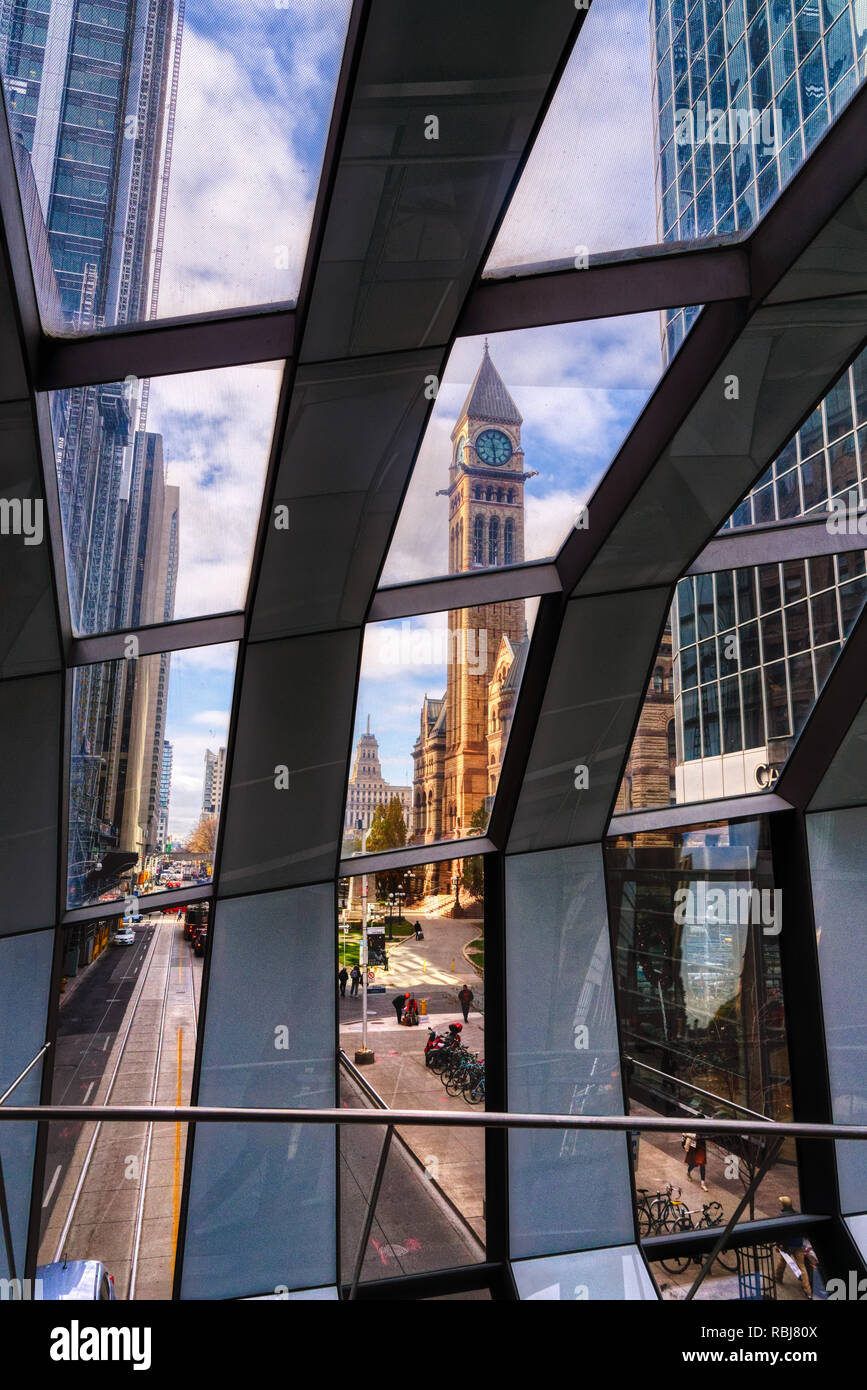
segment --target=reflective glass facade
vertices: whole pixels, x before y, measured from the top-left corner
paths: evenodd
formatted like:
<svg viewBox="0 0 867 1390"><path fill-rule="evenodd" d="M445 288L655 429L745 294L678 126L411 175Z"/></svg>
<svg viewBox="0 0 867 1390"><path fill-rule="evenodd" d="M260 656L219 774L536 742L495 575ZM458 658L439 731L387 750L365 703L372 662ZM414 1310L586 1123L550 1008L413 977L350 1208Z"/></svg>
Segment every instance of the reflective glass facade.
<svg viewBox="0 0 867 1390"><path fill-rule="evenodd" d="M227 15L189 18L170 5L50 3L0 13L6 108L0 118L0 1279L39 1278L44 1295L130 1302L524 1300L613 1302L811 1300L864 1271L864 991L860 965L867 647L862 451L867 302L867 95L856 81L864 28L858 6L655 4L640 18L646 94L635 110L659 143L659 250L491 276L484 274L576 57L601 21L559 0L446 4L291 5L246 19L262 68L233 86ZM177 64L254 100L294 91L313 119L291 137L298 165L274 178L259 117L261 218L235 186L226 111L214 108L212 209L193 218L204 240L244 201L241 263L273 256L273 203L292 241L298 293L231 296L194 241L199 277L174 322L155 301ZM675 141L676 110L746 101L794 122L779 150Z"/></svg>

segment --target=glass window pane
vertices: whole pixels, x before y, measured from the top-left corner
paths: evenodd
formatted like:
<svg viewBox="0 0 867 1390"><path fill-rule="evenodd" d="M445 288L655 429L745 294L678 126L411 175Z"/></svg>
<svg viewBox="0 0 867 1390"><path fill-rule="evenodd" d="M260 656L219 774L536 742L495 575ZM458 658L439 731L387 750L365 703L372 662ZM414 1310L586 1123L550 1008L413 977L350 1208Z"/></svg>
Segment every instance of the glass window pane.
<svg viewBox="0 0 867 1390"><path fill-rule="evenodd" d="M636 1246L621 1246L610 1249L513 1262L512 1270L521 1300L566 1301L589 1299L612 1301L656 1300L656 1292Z"/></svg>
<svg viewBox="0 0 867 1390"><path fill-rule="evenodd" d="M689 1117L737 1116L741 1107L782 1120L790 1114L791 1094L785 1011L778 938L771 930L781 905L775 893L767 821L750 820L608 837L605 847L619 1011L630 1060L627 1076L629 1104L639 1114L683 1115L687 1137ZM732 1214L761 1158L761 1146L738 1140L738 1164L732 1164L732 1136L708 1137L687 1150L682 1135L643 1132L632 1139L639 1231L643 1238L691 1228L682 1213L708 1201L711 1219L721 1226ZM760 1184L740 1220L777 1217L780 1180L797 1196L794 1144L788 1140L771 1182ZM707 1187L692 1200L690 1184L700 1181ZM725 1273L716 1263L710 1275L713 1282Z"/></svg>
<svg viewBox="0 0 867 1390"><path fill-rule="evenodd" d="M296 1289L335 1283L335 1135L327 1126L292 1126L291 1109L331 1107L335 1096L334 1005L309 1010L310 999L322 998L321 981L335 974L335 905L333 885L325 884L296 890L217 902L198 1102L203 1105L280 1107L287 1110L287 1125L200 1125L195 1133L183 1269L182 1298L228 1298L263 1293L283 1285Z"/></svg>
<svg viewBox="0 0 867 1390"><path fill-rule="evenodd" d="M54 392L50 398L70 605L75 632L86 635L238 609L245 601L283 365L273 363L143 380L129 377L127 381Z"/></svg>
<svg viewBox="0 0 867 1390"><path fill-rule="evenodd" d="M92 904L209 881L212 876L217 830L223 800L227 740L237 649L234 643L80 666L72 674L72 705L67 892L68 906Z"/></svg>
<svg viewBox="0 0 867 1390"><path fill-rule="evenodd" d="M517 1112L623 1114L622 1082L616 1029L601 847L590 845L540 854L506 857L507 998L508 1002L510 1109ZM618 1134L559 1134L531 1130L509 1134L511 1253L519 1258L628 1242L632 1237L626 1136ZM534 950L529 954L519 946L531 915L534 923ZM540 994L547 1000L544 1010L537 1007Z"/></svg>
<svg viewBox="0 0 867 1390"><path fill-rule="evenodd" d="M301 0L287 0L278 7L211 6L206 0L188 0L186 7L154 6L145 44L141 18L133 24L122 5L61 5L32 0L18 8L12 34L4 37L2 72L15 140L17 168L44 323L52 331L80 331L155 318L293 300L298 292L349 13L348 0L334 0L312 7Z"/></svg>
<svg viewBox="0 0 867 1390"><path fill-rule="evenodd" d="M649 313L458 339L449 357L402 506L381 579L384 584L513 564L555 555L572 527L587 528L581 513L647 401L663 370L658 315Z"/></svg>
<svg viewBox="0 0 867 1390"><path fill-rule="evenodd" d="M863 950L863 848L867 827L867 810L859 808L807 815L807 825L815 920L821 930L817 932L820 974L834 1122L840 1124L864 1124L867 1113L865 1054L866 1039L864 1001L867 996L867 959ZM842 1212L862 1212L867 1206L867 1156L860 1144L839 1142L836 1147Z"/></svg>

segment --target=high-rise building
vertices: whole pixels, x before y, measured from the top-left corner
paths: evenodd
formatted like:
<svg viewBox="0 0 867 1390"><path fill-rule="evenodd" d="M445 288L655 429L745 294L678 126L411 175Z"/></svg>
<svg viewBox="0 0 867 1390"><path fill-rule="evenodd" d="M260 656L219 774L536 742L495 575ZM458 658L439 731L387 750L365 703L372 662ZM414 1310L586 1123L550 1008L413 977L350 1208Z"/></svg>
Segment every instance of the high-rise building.
<svg viewBox="0 0 867 1390"><path fill-rule="evenodd" d="M168 825L173 761L173 744L168 740L164 738L160 778L158 828L158 847L161 851L166 847L169 837L169 829Z"/></svg>
<svg viewBox="0 0 867 1390"><path fill-rule="evenodd" d="M748 230L756 223L854 92L867 36L863 7L853 2L822 6L815 0L794 7L771 0L736 1L725 9L721 0L654 0L651 13L654 78L658 235L662 242ZM850 553L685 578L679 583L672 617L676 770L673 800L702 800L765 789L773 784L862 605L867 589L864 553ZM867 494L867 355L862 354L843 375L725 524L725 530L777 523L826 511L836 497L863 508ZM698 308L667 310L663 317L663 353L667 360L677 349Z"/></svg>
<svg viewBox="0 0 867 1390"><path fill-rule="evenodd" d="M210 749L206 749L205 756L205 768L203 784L202 807L202 814L206 816L218 816L221 810L225 771L226 747L221 747L216 754Z"/></svg>
<svg viewBox="0 0 867 1390"><path fill-rule="evenodd" d="M152 286L164 124L168 99L173 0L110 1L97 7L83 0L6 0L0 11L0 56L10 109L10 123L43 317L53 329L80 330L147 318ZM106 632L139 621L160 622L173 615L177 545L161 533L163 503L177 517L177 498L166 501L161 461L152 498L138 452L155 446L137 442L138 385L132 377L126 381L54 391L50 401L73 628L80 633ZM77 672L71 773L69 863L72 897L110 851L140 852L156 840L156 806L169 659L158 657L160 675L151 677L151 661L134 673L129 663L99 663ZM148 770L129 775L132 757L144 759ZM154 690L146 699L141 685L146 672Z"/></svg>

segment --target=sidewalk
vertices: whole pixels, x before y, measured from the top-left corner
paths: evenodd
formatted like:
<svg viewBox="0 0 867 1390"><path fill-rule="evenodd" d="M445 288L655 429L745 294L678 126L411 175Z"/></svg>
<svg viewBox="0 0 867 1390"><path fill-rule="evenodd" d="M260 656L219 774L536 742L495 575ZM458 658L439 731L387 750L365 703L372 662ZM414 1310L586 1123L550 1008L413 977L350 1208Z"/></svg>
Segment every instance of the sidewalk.
<svg viewBox="0 0 867 1390"><path fill-rule="evenodd" d="M426 1025L443 1032L451 1022L463 1022L456 992L465 980L478 1000L483 994L482 982L469 970L459 948L478 934L480 923L472 920L428 919L419 917L426 939L417 943L413 938L389 951L390 971L377 970L377 984L386 984L386 994L368 995L368 1045L375 1050L376 1062L364 1068L365 1077L390 1108L419 1109L478 1109L460 1097L449 1097L437 1075L424 1065L424 1048L428 1035ZM485 1173L483 1130L400 1128L405 1138L484 1243L485 1229L483 1210ZM361 1043L361 999L348 996L338 1000L340 1015L340 1043L351 1059ZM429 1015L420 1017L418 1028L398 1025L391 999L407 990L428 1001ZM473 1004L462 1034L464 1043L484 1057L484 1017Z"/></svg>

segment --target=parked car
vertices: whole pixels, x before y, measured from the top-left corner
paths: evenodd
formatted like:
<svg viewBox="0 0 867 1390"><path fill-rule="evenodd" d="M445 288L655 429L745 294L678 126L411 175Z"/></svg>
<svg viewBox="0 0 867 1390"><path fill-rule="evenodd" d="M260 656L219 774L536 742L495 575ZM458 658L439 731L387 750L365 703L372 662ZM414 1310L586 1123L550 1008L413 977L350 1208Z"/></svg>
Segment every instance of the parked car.
<svg viewBox="0 0 867 1390"><path fill-rule="evenodd" d="M67 1260L38 1266L36 1272L36 1297L45 1300L109 1301L116 1300L113 1277L108 1272L102 1262L95 1260Z"/></svg>
<svg viewBox="0 0 867 1390"><path fill-rule="evenodd" d="M127 946L135 944L135 934L131 926L123 924L115 933L111 940L112 944L120 946Z"/></svg>

